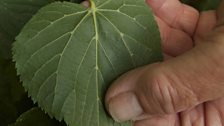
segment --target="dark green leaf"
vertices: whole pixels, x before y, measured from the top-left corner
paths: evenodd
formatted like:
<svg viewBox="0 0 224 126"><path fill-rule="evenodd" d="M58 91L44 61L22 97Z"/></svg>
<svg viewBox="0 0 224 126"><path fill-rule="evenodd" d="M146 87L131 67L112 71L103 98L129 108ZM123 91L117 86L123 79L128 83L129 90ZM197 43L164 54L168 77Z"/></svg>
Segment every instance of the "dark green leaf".
<svg viewBox="0 0 224 126"><path fill-rule="evenodd" d="M17 117L18 112L16 103L20 101L25 93L24 89L23 88L19 82L15 71L14 64L9 60L2 60L0 57L0 126L7 126L9 122L10 123L14 122Z"/></svg>
<svg viewBox="0 0 224 126"><path fill-rule="evenodd" d="M17 117L17 113L16 108L13 103L12 103L8 101L6 101L0 100L0 125L2 126L6 126L10 123L14 122L15 121Z"/></svg>
<svg viewBox="0 0 224 126"><path fill-rule="evenodd" d="M54 0L57 1L66 1L76 3L80 3L85 0Z"/></svg>
<svg viewBox="0 0 224 126"><path fill-rule="evenodd" d="M8 125L11 126L63 126L63 124L61 124L55 120L53 119L52 119L42 111L40 110L42 109L37 108L33 108L28 111L24 113L18 118L14 124Z"/></svg>
<svg viewBox="0 0 224 126"><path fill-rule="evenodd" d="M115 123L106 113L103 105L105 92L109 85L116 77L129 70L147 64L162 60L160 45L160 35L155 21L152 14L144 0L91 0L91 8L86 8L80 5L66 2L59 2L51 4L41 9L30 21L24 28L14 44L14 58L18 72L21 76L24 86L33 100L39 104L46 112L60 120L64 119L69 126L126 126L132 125L129 122L121 124Z"/></svg>
<svg viewBox="0 0 224 126"><path fill-rule="evenodd" d="M69 0L72 2L76 3L80 3L84 0Z"/></svg>
<svg viewBox="0 0 224 126"><path fill-rule="evenodd" d="M194 7L200 11L211 10L212 10L216 9L219 4L221 0L181 0L181 1Z"/></svg>
<svg viewBox="0 0 224 126"><path fill-rule="evenodd" d="M0 44L0 58L3 57L9 59L11 54L11 44L14 40L14 39L24 25L39 8L49 3L49 0L0 0Z"/></svg>

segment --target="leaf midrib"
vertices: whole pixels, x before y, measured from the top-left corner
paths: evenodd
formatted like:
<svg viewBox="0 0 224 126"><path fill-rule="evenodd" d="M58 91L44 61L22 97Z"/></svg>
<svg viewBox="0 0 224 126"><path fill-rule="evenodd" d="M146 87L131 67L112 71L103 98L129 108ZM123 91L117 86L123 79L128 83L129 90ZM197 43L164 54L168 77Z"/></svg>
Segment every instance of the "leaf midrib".
<svg viewBox="0 0 224 126"><path fill-rule="evenodd" d="M98 63L98 44L99 40L98 27L97 19L96 14L96 8L95 4L93 0L90 0L91 5L91 9L94 23L95 34L96 46L95 44L96 48L96 53L95 51L96 55L96 61L95 66L96 64L95 68L96 76L95 80L96 78L96 85L95 83L96 87L96 95L97 101L96 101L97 103L97 107L96 105L97 109L97 125L99 126L100 123L99 118L99 103L98 101L100 100L99 95L98 75L98 68L99 70Z"/></svg>

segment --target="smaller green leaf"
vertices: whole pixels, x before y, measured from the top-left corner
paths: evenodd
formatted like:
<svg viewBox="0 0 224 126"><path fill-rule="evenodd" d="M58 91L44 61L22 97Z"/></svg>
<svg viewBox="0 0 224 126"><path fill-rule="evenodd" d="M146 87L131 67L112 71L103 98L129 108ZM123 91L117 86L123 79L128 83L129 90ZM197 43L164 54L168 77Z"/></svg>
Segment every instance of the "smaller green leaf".
<svg viewBox="0 0 224 126"><path fill-rule="evenodd" d="M17 118L17 114L16 107L10 102L0 100L0 126L6 126L10 123L15 122L13 121Z"/></svg>
<svg viewBox="0 0 224 126"><path fill-rule="evenodd" d="M11 60L5 60L2 58L0 58L0 91L0 100L6 101L15 102L19 101L21 98L25 93L24 89L19 82L19 79L16 73L14 62L13 64Z"/></svg>
<svg viewBox="0 0 224 126"><path fill-rule="evenodd" d="M19 82L19 80L16 74L14 64L11 60L6 60L2 58L0 58L0 126L9 126L7 125L15 121L19 114L24 113L22 112L26 111L31 108L33 104L27 104L31 106L29 106L25 105L28 103L32 103L30 99L29 100L26 94L24 89Z"/></svg>
<svg viewBox="0 0 224 126"><path fill-rule="evenodd" d="M56 120L52 119L47 115L40 109L36 107L35 107L24 113L18 118L14 124L8 125L11 126L62 126L65 124L57 122Z"/></svg>

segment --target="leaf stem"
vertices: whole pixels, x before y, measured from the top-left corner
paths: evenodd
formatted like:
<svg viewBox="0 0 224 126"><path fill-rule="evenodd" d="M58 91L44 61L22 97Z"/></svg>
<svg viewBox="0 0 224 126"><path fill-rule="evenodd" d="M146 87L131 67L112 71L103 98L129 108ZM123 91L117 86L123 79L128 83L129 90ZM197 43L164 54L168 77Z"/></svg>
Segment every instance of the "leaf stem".
<svg viewBox="0 0 224 126"><path fill-rule="evenodd" d="M95 4L93 0L89 0L90 2L91 8L93 12L94 10L95 12L96 8Z"/></svg>

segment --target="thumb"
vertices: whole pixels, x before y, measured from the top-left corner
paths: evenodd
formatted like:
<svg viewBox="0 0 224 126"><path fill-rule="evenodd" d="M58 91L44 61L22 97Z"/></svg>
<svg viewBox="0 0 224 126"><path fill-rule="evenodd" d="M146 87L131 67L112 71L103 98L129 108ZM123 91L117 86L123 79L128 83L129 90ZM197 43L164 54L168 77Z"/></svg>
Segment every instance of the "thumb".
<svg viewBox="0 0 224 126"><path fill-rule="evenodd" d="M203 43L203 45L198 46L193 49L187 53L179 57L171 59L165 62L146 66L132 71L122 76L117 80L113 84L109 89L106 96L106 104L109 112L116 121L120 122L130 120L135 120L142 115L152 115L169 114L179 112L193 107L201 103L206 101L215 99L224 96L224 51L220 49L219 50L221 54L218 55L214 52L218 50L218 46L212 43Z"/></svg>
<svg viewBox="0 0 224 126"><path fill-rule="evenodd" d="M150 65L136 69L125 74L116 80L113 84L109 89L106 96L106 106L109 112L116 121L121 122L129 120L135 120L139 118L143 115L156 115L176 113L193 107L197 105L206 101L213 100L224 96L224 30L224 26L219 24L207 39L203 40L203 42L197 45L190 51L180 56L161 63ZM220 20L224 18L223 16L219 16Z"/></svg>

